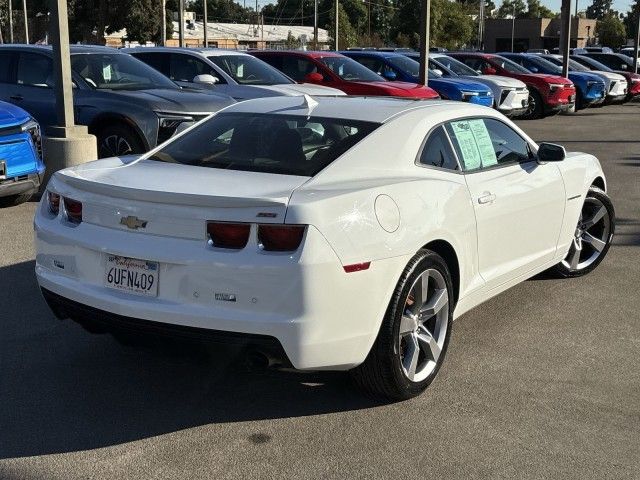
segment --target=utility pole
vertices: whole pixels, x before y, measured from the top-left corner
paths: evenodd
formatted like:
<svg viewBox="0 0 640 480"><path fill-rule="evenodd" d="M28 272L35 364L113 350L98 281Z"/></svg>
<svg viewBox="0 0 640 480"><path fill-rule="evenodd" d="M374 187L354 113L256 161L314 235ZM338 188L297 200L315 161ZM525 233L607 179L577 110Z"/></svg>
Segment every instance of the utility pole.
<svg viewBox="0 0 640 480"><path fill-rule="evenodd" d="M184 48L185 44L184 39L184 0L179 0L179 12L178 16L179 30L179 47Z"/></svg>
<svg viewBox="0 0 640 480"><path fill-rule="evenodd" d="M208 48L208 30L207 26L208 22L207 7L207 0L202 0L203 2L204 25L203 34L204 32L204 48Z"/></svg>
<svg viewBox="0 0 640 480"><path fill-rule="evenodd" d="M13 17L12 0L8 0L9 18L9 43L12 44L14 43L13 21Z"/></svg>
<svg viewBox="0 0 640 480"><path fill-rule="evenodd" d="M318 50L318 0L315 0L314 3L314 50Z"/></svg>
<svg viewBox="0 0 640 480"><path fill-rule="evenodd" d="M166 46L166 31L167 27L166 22L166 0L161 0L162 7L161 10L162 15L161 26L162 29L161 33L161 37L162 47Z"/></svg>
<svg viewBox="0 0 640 480"><path fill-rule="evenodd" d="M420 70L419 83L426 86L428 83L428 59L430 35L430 12L431 0L423 0L422 2L420 20Z"/></svg>
<svg viewBox="0 0 640 480"><path fill-rule="evenodd" d="M562 77L568 77L569 65L569 52L571 32L571 0L562 0L561 13L561 22L560 41L559 50L563 58L562 73Z"/></svg>
<svg viewBox="0 0 640 480"><path fill-rule="evenodd" d="M515 20L516 16L515 3L513 6L512 21L511 40L511 51L513 54L514 50L514 46L515 26Z"/></svg>
<svg viewBox="0 0 640 480"><path fill-rule="evenodd" d="M638 19L636 35L635 44L635 50L633 66L634 72L638 73L638 68L639 64L638 62L638 58L640 47L640 8L638 11Z"/></svg>
<svg viewBox="0 0 640 480"><path fill-rule="evenodd" d="M23 5L24 23L25 43L29 45L29 36L28 21L28 17L26 0L23 0Z"/></svg>
<svg viewBox="0 0 640 480"><path fill-rule="evenodd" d="M338 17L339 13L339 0L335 0L335 32L334 36L335 50L338 51L339 49L339 21Z"/></svg>

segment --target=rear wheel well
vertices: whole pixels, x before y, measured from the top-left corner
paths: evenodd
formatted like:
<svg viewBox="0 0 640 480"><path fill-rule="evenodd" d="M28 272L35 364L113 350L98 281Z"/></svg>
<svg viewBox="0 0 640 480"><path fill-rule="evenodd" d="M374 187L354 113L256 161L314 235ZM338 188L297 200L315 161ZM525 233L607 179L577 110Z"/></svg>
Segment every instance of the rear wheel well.
<svg viewBox="0 0 640 480"><path fill-rule="evenodd" d="M140 143L147 151L150 147L146 139L136 124L128 118L117 115L108 115L102 115L93 120L88 127L89 133L96 135L105 127L117 124L122 125L134 132Z"/></svg>
<svg viewBox="0 0 640 480"><path fill-rule="evenodd" d="M458 259L455 251L451 244L443 240L437 240L427 243L423 248L435 252L443 258L449 268L452 279L454 290L454 297L457 302L459 296L460 282L460 268Z"/></svg>
<svg viewBox="0 0 640 480"><path fill-rule="evenodd" d="M596 187L602 190L603 191L605 191L605 183L603 178L601 177L596 177L593 181L591 185Z"/></svg>

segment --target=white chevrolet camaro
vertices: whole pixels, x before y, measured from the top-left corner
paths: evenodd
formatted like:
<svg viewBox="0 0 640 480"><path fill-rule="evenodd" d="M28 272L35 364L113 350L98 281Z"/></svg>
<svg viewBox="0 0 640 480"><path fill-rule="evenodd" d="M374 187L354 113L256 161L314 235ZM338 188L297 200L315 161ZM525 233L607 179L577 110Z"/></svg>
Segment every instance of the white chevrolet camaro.
<svg viewBox="0 0 640 480"><path fill-rule="evenodd" d="M358 384L385 397L400 399L418 395L432 381L444 359L454 318L521 281L549 269L566 278L591 272L605 256L614 233L614 209L607 195L604 175L597 158L585 153L566 153L560 145L537 144L499 112L466 103L380 98L300 96L251 100L230 106L145 155L95 161L54 173L35 216L37 278L47 302L58 317L74 319L91 332L110 332L120 339L130 338L129 332L204 337L211 341L243 345L255 359L302 370L351 370Z"/></svg>

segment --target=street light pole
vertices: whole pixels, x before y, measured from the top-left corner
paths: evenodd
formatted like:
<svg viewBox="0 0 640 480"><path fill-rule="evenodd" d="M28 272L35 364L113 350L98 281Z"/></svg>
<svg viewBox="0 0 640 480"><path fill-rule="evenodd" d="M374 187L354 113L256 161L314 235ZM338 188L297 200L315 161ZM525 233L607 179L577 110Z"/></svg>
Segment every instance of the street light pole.
<svg viewBox="0 0 640 480"><path fill-rule="evenodd" d="M24 22L25 42L27 44L29 44L29 37L28 20L27 7L26 0L23 0L23 6Z"/></svg>
<svg viewBox="0 0 640 480"><path fill-rule="evenodd" d="M562 0L561 13L561 26L559 50L563 57L562 74L563 77L568 77L569 65L569 54L571 31L571 0Z"/></svg>
<svg viewBox="0 0 640 480"><path fill-rule="evenodd" d="M162 8L161 7L162 19L161 23L162 27L161 37L162 47L166 46L166 26L167 28L166 21L166 0L161 0Z"/></svg>
<svg viewBox="0 0 640 480"><path fill-rule="evenodd" d="M634 72L638 73L638 59L640 47L640 9L638 9L638 19L636 36L635 47L634 62L633 64Z"/></svg>
<svg viewBox="0 0 640 480"><path fill-rule="evenodd" d="M335 42L334 40L335 46L335 50L338 51L339 49L339 40L338 42L339 34L339 21L338 17L339 13L339 5L338 1L340 0L335 0Z"/></svg>
<svg viewBox="0 0 640 480"><path fill-rule="evenodd" d="M420 68L419 83L426 86L428 83L428 59L430 36L430 12L431 0L423 0L421 5L420 26Z"/></svg>
<svg viewBox="0 0 640 480"><path fill-rule="evenodd" d="M13 27L12 0L8 0L9 18L9 43L13 43L14 42Z"/></svg>
<svg viewBox="0 0 640 480"><path fill-rule="evenodd" d="M203 4L204 24L204 47L208 49L208 30L207 25L208 21L207 8L207 0L203 0Z"/></svg>
<svg viewBox="0 0 640 480"><path fill-rule="evenodd" d="M184 48L185 45L184 40L184 0L179 0L179 12L178 16L179 30L179 47Z"/></svg>
<svg viewBox="0 0 640 480"><path fill-rule="evenodd" d="M480 0L479 5L479 14L478 37L478 50L483 50L483 39L484 33L483 35L484 25L484 6L485 0Z"/></svg>
<svg viewBox="0 0 640 480"><path fill-rule="evenodd" d="M513 54L514 50L514 46L515 26L515 20L516 16L515 3L513 7L512 20L511 40L511 51Z"/></svg>

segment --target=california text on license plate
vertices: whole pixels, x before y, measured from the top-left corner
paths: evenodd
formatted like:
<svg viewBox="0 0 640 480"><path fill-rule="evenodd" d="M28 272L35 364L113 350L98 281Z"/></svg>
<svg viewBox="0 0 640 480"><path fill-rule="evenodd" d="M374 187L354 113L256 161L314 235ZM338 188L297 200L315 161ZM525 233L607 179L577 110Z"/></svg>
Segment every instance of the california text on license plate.
<svg viewBox="0 0 640 480"><path fill-rule="evenodd" d="M150 296L157 296L158 280L158 263L149 261L113 255L108 255L107 258L105 272L105 286L116 289L139 295Z"/></svg>

